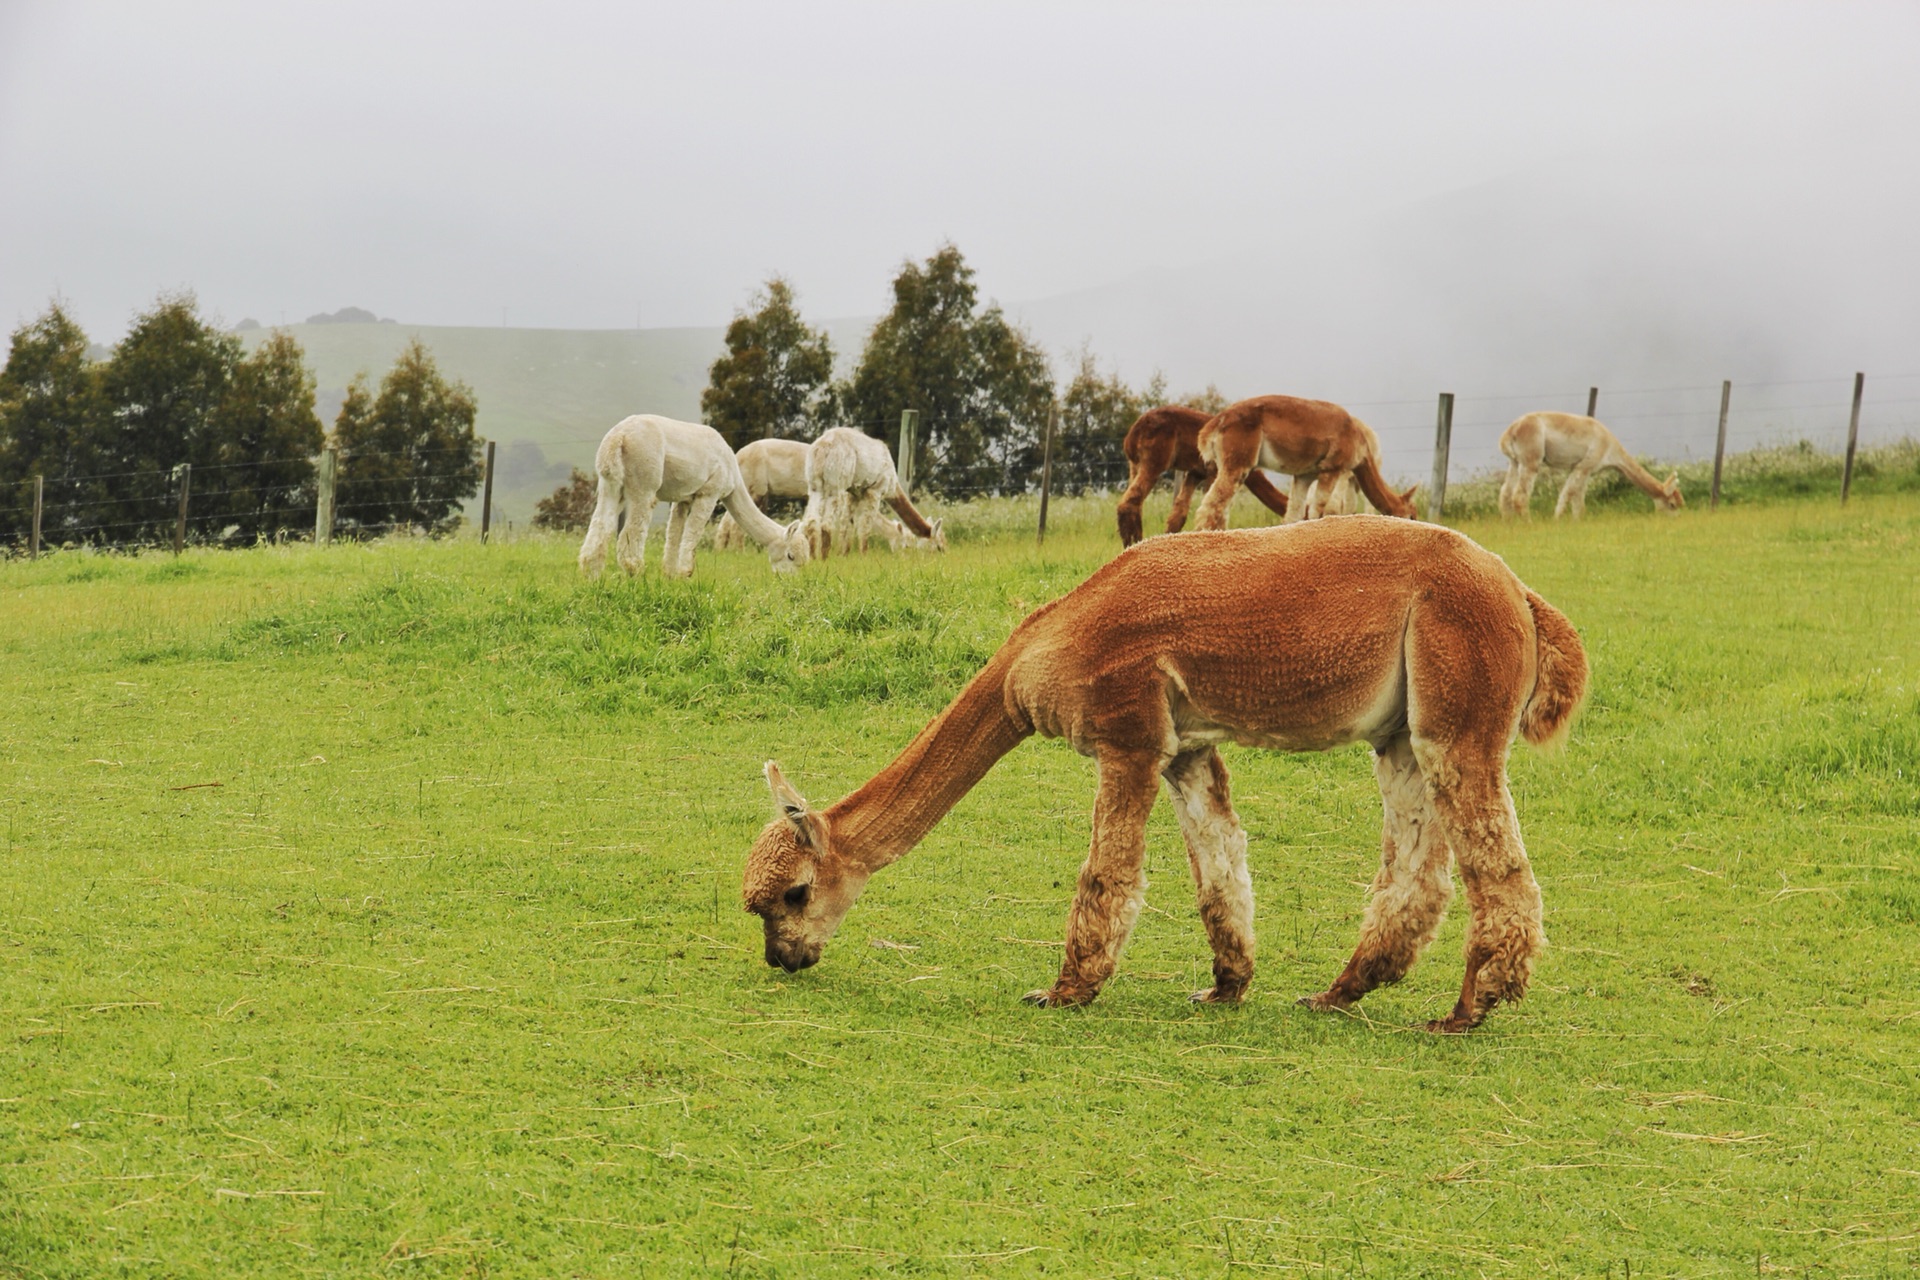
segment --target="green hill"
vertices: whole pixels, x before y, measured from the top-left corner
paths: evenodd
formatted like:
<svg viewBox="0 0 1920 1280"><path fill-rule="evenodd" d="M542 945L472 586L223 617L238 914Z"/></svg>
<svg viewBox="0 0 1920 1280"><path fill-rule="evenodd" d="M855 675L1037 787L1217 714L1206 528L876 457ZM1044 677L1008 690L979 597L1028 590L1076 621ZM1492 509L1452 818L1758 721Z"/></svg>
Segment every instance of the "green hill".
<svg viewBox="0 0 1920 1280"><path fill-rule="evenodd" d="M477 433L499 443L495 497L496 519L523 521L531 516L534 501L565 479L571 465L589 466L595 444L610 425L629 414L647 411L696 420L709 365L722 348L722 328L595 331L365 324L289 325L317 378L321 419L330 426L349 380L363 371L376 383L410 337L419 336L446 375L469 384L478 401ZM251 343L264 339L266 329L241 334Z"/></svg>
<svg viewBox="0 0 1920 1280"><path fill-rule="evenodd" d="M477 434L498 442L494 519L524 522L531 517L535 501L566 479L572 466L590 467L595 445L611 425L632 413L649 412L696 421L709 366L723 348L723 327L622 330L584 330L427 326L386 323L328 323L285 326L303 347L318 384L318 407L323 423L331 425L350 379L364 371L376 383L411 337L419 336L445 375L470 385L478 402ZM843 363L859 351L871 319L852 319L824 322ZM250 345L264 339L267 329L240 333Z"/></svg>

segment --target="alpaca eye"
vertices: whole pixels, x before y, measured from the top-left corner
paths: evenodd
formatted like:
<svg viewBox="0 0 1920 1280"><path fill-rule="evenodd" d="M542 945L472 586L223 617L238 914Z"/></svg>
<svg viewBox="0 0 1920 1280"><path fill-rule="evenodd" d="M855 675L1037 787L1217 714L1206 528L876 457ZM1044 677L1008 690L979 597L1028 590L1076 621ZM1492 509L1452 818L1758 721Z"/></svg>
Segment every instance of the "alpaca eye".
<svg viewBox="0 0 1920 1280"><path fill-rule="evenodd" d="M810 885L802 884L790 888L784 895L784 901L789 905L796 908L803 907L808 900L810 893Z"/></svg>

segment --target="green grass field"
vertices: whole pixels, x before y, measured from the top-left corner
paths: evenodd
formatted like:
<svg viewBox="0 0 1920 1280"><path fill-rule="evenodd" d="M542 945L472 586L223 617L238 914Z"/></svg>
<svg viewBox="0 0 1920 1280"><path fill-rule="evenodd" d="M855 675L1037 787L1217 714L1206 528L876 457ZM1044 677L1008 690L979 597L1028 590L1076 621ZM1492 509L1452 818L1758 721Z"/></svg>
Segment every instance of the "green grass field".
<svg viewBox="0 0 1920 1280"><path fill-rule="evenodd" d="M1582 630L1593 666L1593 700L1561 755L1516 750L1512 780L1552 939L1528 1000L1461 1038L1416 1029L1450 1006L1460 975L1461 910L1416 973L1347 1018L1294 1007L1333 977L1351 946L1379 842L1378 802L1364 748L1311 757L1229 751L1259 899L1260 975L1242 1008L1190 1006L1210 963L1176 830L1163 805L1150 828L1150 904L1113 985L1088 1010L1035 1011L1017 997L1050 981L1092 797L1092 766L1056 742L1022 745L909 858L877 877L818 967L792 977L767 968L737 892L745 847L771 811L759 766L771 755L812 799L833 800L880 768L1033 606L1065 591L1116 550L1105 502L1063 502L1044 552L1001 510L1006 536L959 539L950 555L844 558L777 581L758 555L704 553L692 582L577 580L571 541L425 542L0 563L0 1276L1255 1275L1910 1275L1920 1251L1920 494L1875 494L1659 517L1602 511L1580 526L1467 524Z"/></svg>

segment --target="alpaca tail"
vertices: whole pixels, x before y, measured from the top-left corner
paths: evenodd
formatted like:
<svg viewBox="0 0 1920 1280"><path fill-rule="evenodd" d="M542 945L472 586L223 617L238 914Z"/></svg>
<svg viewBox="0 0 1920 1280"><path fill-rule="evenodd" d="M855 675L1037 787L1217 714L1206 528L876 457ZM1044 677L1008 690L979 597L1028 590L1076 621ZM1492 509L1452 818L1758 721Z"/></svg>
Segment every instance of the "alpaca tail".
<svg viewBox="0 0 1920 1280"><path fill-rule="evenodd" d="M1520 716L1520 731L1527 741L1539 747L1552 747L1564 739L1587 696L1589 669L1583 646L1569 619L1529 589L1525 595L1534 621L1537 647L1536 682Z"/></svg>
<svg viewBox="0 0 1920 1280"><path fill-rule="evenodd" d="M903 524L917 536L924 539L932 536L934 532L932 527L910 502L904 493L896 489L895 493L887 500L899 516Z"/></svg>
<svg viewBox="0 0 1920 1280"><path fill-rule="evenodd" d="M1405 495L1395 492L1386 482L1373 453L1369 453L1359 461L1351 474L1370 503L1382 514L1408 519L1415 519L1416 509L1411 499L1412 489Z"/></svg>

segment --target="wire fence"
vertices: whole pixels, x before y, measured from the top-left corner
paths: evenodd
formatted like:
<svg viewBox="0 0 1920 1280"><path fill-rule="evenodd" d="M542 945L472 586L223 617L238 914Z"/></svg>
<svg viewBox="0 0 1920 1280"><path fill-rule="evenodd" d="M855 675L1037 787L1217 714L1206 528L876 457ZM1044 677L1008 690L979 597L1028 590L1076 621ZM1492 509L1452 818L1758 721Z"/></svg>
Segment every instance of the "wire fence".
<svg viewBox="0 0 1920 1280"><path fill-rule="evenodd" d="M160 545L238 545L313 536L322 485L315 455L302 454L98 472L66 471L22 479L0 488L0 554L34 554L40 549L83 546L127 550ZM361 473L341 476L345 500L329 504L336 520L367 536L390 532L407 522L364 517L438 503L458 509L461 501L422 493L421 477L413 474L422 460L476 461L483 446L478 442L470 446L355 452L349 462ZM433 488L432 473L445 468L429 468L425 487ZM271 467L281 478L258 475Z"/></svg>
<svg viewBox="0 0 1920 1280"><path fill-rule="evenodd" d="M40 546L126 549L178 543L232 545L236 542L312 538L321 501L314 456L257 458L192 465L183 520L180 466L44 476L38 499ZM1726 431L1728 456L1792 442L1834 455L1844 447L1850 423L1852 377L1734 384ZM1039 493L1044 442L1037 427L992 441L964 458L953 451L954 430L977 424L921 419L914 463L916 495L951 502ZM1635 453L1671 465L1712 459L1719 427L1720 383L1623 389L1599 388L1596 415ZM1505 466L1496 446L1503 427L1522 413L1558 408L1584 413L1592 389L1454 396L1447 473L1456 482ZM1383 469L1395 484L1429 480L1437 426L1437 397L1343 401L1382 441ZM342 459L339 500L330 507L348 535L376 536L404 529L408 522L364 518L396 507L395 487L408 484L406 476L352 474L367 464L464 453L478 460L483 446L361 453ZM1117 493L1130 479L1121 431L1057 429L1052 445L1051 494ZM1860 409L1859 441L1868 447L1920 435L1920 373L1868 377ZM36 514L32 479L0 488L0 555L31 551L27 522ZM538 441L543 457L574 464L603 435ZM898 420L849 423L873 435L898 437ZM249 473L278 467L298 477L250 484ZM383 488L378 497L357 501L355 494Z"/></svg>

